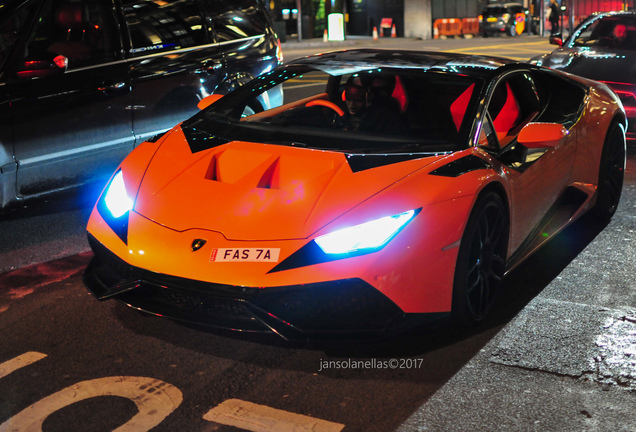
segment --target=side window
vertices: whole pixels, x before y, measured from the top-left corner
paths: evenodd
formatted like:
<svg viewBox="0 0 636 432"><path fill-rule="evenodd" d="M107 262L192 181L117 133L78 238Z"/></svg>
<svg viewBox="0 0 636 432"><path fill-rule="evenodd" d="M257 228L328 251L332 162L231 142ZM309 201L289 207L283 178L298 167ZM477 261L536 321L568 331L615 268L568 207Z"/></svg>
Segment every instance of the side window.
<svg viewBox="0 0 636 432"><path fill-rule="evenodd" d="M264 34L268 26L266 12L262 9L257 1L251 0L235 0L231 1L221 0L204 0L203 2L208 12L212 17L214 29L216 33L217 41L221 42L226 41L250 37Z"/></svg>
<svg viewBox="0 0 636 432"><path fill-rule="evenodd" d="M13 51L21 33L24 29L25 24L29 14L33 7L29 8L23 7L16 13L0 26L0 70L4 71L4 64ZM4 75L1 71L0 76Z"/></svg>
<svg viewBox="0 0 636 432"><path fill-rule="evenodd" d="M58 1L48 0L42 10L40 19L35 26L26 46L26 59L42 60L50 55L57 56L65 56L68 60L68 69L87 66L115 58L115 41L114 24L109 11L101 0L90 0Z"/></svg>
<svg viewBox="0 0 636 432"><path fill-rule="evenodd" d="M537 90L533 80L527 73L517 73L499 82L492 94L488 108L488 112L492 120L494 129L498 139L500 148L503 148L511 142L518 134L523 126L533 120L539 114L540 106Z"/></svg>
<svg viewBox="0 0 636 432"><path fill-rule="evenodd" d="M192 47L206 43L206 29L199 9L195 1L166 0L154 2L143 0L123 1L125 15L128 25L132 44L131 53L135 55L143 55L154 52L160 52Z"/></svg>

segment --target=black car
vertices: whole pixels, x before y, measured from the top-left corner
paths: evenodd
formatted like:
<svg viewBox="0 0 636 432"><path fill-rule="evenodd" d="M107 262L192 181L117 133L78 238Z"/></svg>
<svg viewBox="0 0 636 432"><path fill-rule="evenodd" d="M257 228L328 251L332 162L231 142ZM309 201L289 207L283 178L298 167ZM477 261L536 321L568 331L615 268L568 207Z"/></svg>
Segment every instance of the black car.
<svg viewBox="0 0 636 432"><path fill-rule="evenodd" d="M520 3L493 3L487 5L479 16L479 31L481 36L491 36L495 34L506 34L512 36L520 35L525 31L527 31L528 13L527 9Z"/></svg>
<svg viewBox="0 0 636 432"><path fill-rule="evenodd" d="M631 139L636 139L636 12L619 12L597 13L590 16L581 23L564 42L559 34L550 38L550 43L561 46L551 53L532 59L533 63L560 70L603 82L612 88L620 98L626 111L629 121L627 137Z"/></svg>
<svg viewBox="0 0 636 432"><path fill-rule="evenodd" d="M282 61L279 41L267 12L260 0L161 0L11 0L0 3L0 213L34 198L107 179L113 170L136 145L168 129L197 111L197 102L212 93L224 94L252 78L270 70ZM271 101L262 99L252 110L257 111Z"/></svg>

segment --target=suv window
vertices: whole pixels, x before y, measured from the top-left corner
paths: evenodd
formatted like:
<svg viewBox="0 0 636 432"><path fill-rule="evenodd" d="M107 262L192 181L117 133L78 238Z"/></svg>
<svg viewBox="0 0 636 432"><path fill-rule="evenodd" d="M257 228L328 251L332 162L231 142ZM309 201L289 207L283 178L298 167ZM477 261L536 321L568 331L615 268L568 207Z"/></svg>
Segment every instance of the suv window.
<svg viewBox="0 0 636 432"><path fill-rule="evenodd" d="M160 2L152 2L145 0L129 0L123 2L124 11L129 28L132 46L131 53L136 55L167 51L200 45L206 42L206 30L202 16L196 2L185 2L181 0L164 0Z"/></svg>
<svg viewBox="0 0 636 432"><path fill-rule="evenodd" d="M113 24L108 13L101 0L93 0L61 1L47 0L40 13L40 17L28 39L26 54L26 59L42 59L49 55L62 55L68 59L68 68L71 69L94 64L115 57Z"/></svg>
<svg viewBox="0 0 636 432"><path fill-rule="evenodd" d="M19 37L20 33L24 28L24 24L28 17L30 11L33 7L29 8L23 7L0 26L0 69L3 66L6 59L10 56L15 44Z"/></svg>
<svg viewBox="0 0 636 432"><path fill-rule="evenodd" d="M230 2L223 0L204 0L207 9L212 16L214 28L219 42L238 39L265 34L268 26L266 19L266 11L262 10L259 3L253 0L237 0Z"/></svg>

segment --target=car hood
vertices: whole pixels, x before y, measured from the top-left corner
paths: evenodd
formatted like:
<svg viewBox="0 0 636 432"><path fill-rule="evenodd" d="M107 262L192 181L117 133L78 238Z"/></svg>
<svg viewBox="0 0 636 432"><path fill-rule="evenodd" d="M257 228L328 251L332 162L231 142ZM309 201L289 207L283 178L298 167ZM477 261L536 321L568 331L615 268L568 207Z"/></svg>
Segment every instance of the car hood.
<svg viewBox="0 0 636 432"><path fill-rule="evenodd" d="M562 70L569 73L600 81L607 81L627 83L636 83L636 52L626 50L604 49L586 50L570 48L562 48L556 50L544 58L542 65L552 68Z"/></svg>
<svg viewBox="0 0 636 432"><path fill-rule="evenodd" d="M422 157L354 172L343 153L305 149L286 146L235 141L202 151L192 152L182 131L176 128L162 143L147 168L136 198L135 211L145 217L174 230L203 229L220 232L229 240L270 240L306 238L336 218L417 170L433 162L443 156Z"/></svg>

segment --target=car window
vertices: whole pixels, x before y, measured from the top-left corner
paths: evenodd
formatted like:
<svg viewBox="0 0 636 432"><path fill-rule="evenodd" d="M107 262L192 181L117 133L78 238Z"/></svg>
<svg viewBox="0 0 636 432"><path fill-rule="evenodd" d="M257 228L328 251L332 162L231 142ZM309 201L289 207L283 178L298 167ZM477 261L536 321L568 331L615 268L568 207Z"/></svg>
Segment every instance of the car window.
<svg viewBox="0 0 636 432"><path fill-rule="evenodd" d="M72 69L92 65L115 57L115 40L114 27L111 16L102 0L93 0L61 1L47 0L41 9L40 16L28 40L26 47L26 59L39 60L51 55L56 56L62 56L67 59L68 69Z"/></svg>
<svg viewBox="0 0 636 432"><path fill-rule="evenodd" d="M571 43L572 46L587 47L606 47L632 50L636 50L636 17L628 16L607 16L593 21L579 29Z"/></svg>
<svg viewBox="0 0 636 432"><path fill-rule="evenodd" d="M527 73L517 73L499 82L492 94L488 107L488 113L492 121L499 143L500 148L504 148L514 140L523 126L531 121L539 114L540 108L540 103L538 97L538 92L532 79Z"/></svg>
<svg viewBox="0 0 636 432"><path fill-rule="evenodd" d="M227 127L232 139L267 141L298 143L310 148L346 151L426 151L430 149L455 148L460 145L462 131L469 129L475 116L479 87L472 78L451 74L387 68L363 69L342 66L326 70L316 70L309 67L289 66L263 75L219 100L194 120L197 130L205 129L208 122L218 137L224 137L223 129ZM283 86L284 100L270 109L263 109L264 95Z"/></svg>
<svg viewBox="0 0 636 432"><path fill-rule="evenodd" d="M25 23L31 10L36 6L32 6L29 8L24 7L19 10L3 23L0 25L0 70L3 70L4 63L11 54L19 37L20 33L24 28Z"/></svg>
<svg viewBox="0 0 636 432"><path fill-rule="evenodd" d="M203 0L206 9L212 16L213 24L217 39L219 42L250 37L265 34L268 26L266 15L266 11L263 10L258 2L254 0L235 0L231 1L221 0Z"/></svg>
<svg viewBox="0 0 636 432"><path fill-rule="evenodd" d="M161 52L191 47L206 43L206 30L203 18L196 2L192 1L172 0L153 1L143 0L129 0L123 2L125 17L128 24L132 46L131 55L143 55L155 52Z"/></svg>
<svg viewBox="0 0 636 432"><path fill-rule="evenodd" d="M504 6L494 6L492 7L488 7L483 11L483 15L486 16L501 16L509 12L507 10Z"/></svg>

